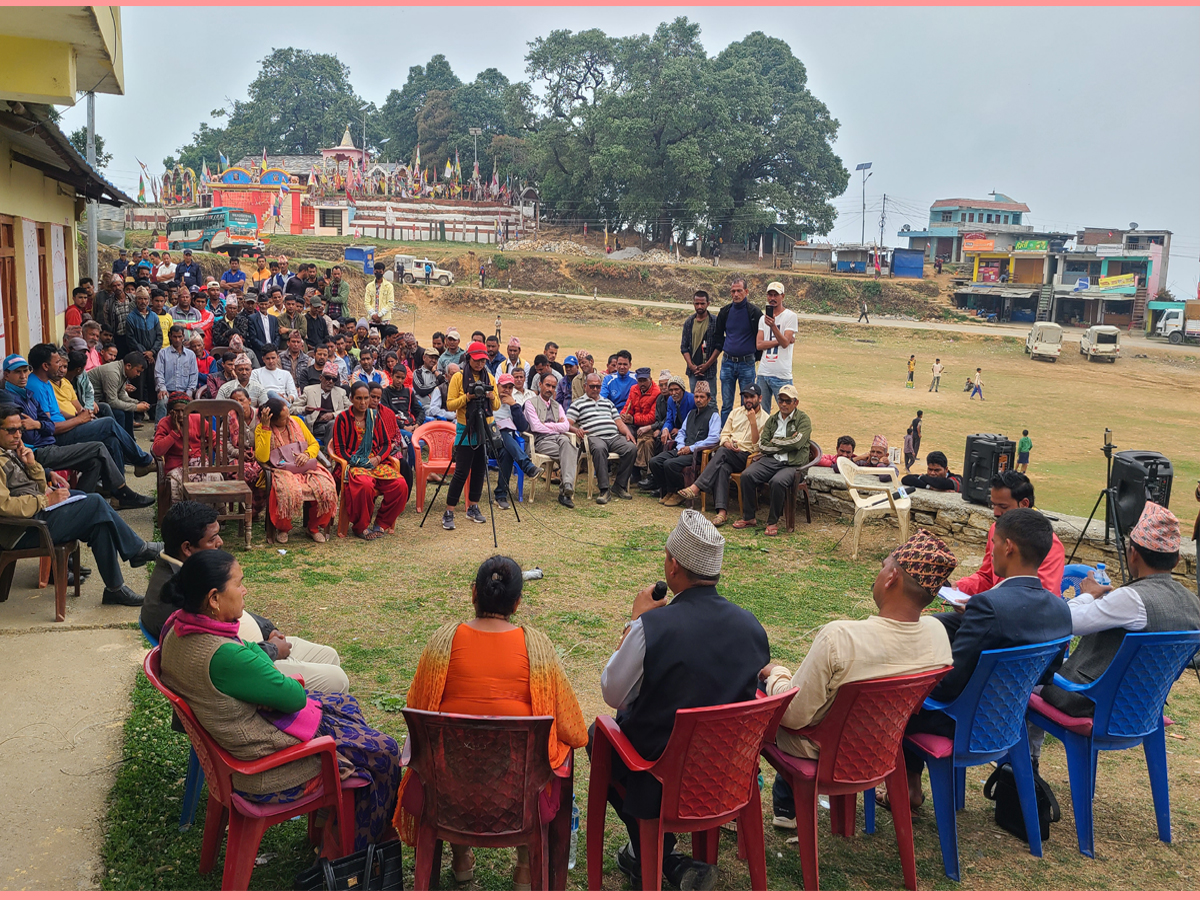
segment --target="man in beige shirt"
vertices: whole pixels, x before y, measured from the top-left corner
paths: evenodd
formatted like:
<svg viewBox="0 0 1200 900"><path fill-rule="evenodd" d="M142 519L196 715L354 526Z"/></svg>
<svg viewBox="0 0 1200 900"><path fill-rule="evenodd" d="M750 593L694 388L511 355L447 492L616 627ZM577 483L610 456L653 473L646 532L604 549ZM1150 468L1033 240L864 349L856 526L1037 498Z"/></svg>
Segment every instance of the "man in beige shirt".
<svg viewBox="0 0 1200 900"><path fill-rule="evenodd" d="M952 664L951 645L944 626L934 617L920 615L958 564L954 555L942 541L927 531L920 530L885 559L871 589L879 613L861 621L841 620L828 623L819 630L810 649L794 675L785 667L770 662L760 673L768 696L800 688L785 712L776 739L777 747L793 756L816 760L820 748L794 732L819 723L832 705L841 684L917 673ZM794 799L786 782L777 775L773 789L774 826L791 829L796 828Z"/></svg>
<svg viewBox="0 0 1200 900"><path fill-rule="evenodd" d="M702 493L712 493L717 514L712 522L717 528L726 524L728 517L729 489L730 475L744 471L747 465L759 456L759 434L769 415L761 406L761 390L757 384L751 384L742 391L742 406L733 410L722 429L717 447L701 474L692 485L679 492L684 501L693 501Z"/></svg>

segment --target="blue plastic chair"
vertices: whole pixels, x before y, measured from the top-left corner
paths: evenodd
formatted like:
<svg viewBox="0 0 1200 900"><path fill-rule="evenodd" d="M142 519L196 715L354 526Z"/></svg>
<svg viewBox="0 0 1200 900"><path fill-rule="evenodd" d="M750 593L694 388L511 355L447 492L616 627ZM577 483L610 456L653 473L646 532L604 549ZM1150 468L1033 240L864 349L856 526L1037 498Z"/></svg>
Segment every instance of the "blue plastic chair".
<svg viewBox="0 0 1200 900"><path fill-rule="evenodd" d="M1078 596L1081 582L1094 570L1091 566L1077 564L1065 565L1059 593L1066 601Z"/></svg>
<svg viewBox="0 0 1200 900"><path fill-rule="evenodd" d="M1200 632L1126 633L1118 652L1101 677L1090 684L1075 684L1056 674L1053 684L1066 691L1080 694L1096 704L1092 718L1074 718L1057 709L1036 695L1030 698L1028 720L1058 738L1065 746L1079 851L1084 855L1094 858L1093 805L1099 751L1128 749L1141 744L1146 758L1159 838L1163 843L1171 843L1169 792L1163 711L1167 693L1200 648Z"/></svg>
<svg viewBox="0 0 1200 900"><path fill-rule="evenodd" d="M204 774L193 745L189 752L188 770L186 774L181 813L179 823L179 830L183 832L190 828L194 822L196 810L199 801L200 793L205 781ZM141 632L152 648L159 647L159 641L151 635L139 619L138 625Z"/></svg>
<svg viewBox="0 0 1200 900"><path fill-rule="evenodd" d="M956 699L946 703L927 698L924 709L941 711L956 722L954 738L912 733L905 738L905 746L921 755L929 767L932 796L946 876L960 882L956 811L965 807L966 768L994 761L1008 761L1012 765L1032 856L1042 857L1041 838L1025 715L1031 691L1052 663L1060 657L1070 640L1066 639L983 652L966 686ZM874 796L867 796L868 803L873 804Z"/></svg>

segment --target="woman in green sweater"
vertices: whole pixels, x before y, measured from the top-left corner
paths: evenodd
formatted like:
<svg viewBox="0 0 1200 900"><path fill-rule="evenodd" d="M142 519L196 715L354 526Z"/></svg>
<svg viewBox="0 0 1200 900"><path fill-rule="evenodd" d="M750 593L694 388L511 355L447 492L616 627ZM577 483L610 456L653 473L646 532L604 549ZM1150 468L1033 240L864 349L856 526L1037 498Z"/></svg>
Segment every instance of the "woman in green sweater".
<svg viewBox="0 0 1200 900"><path fill-rule="evenodd" d="M341 778L356 776L372 782L356 792L356 851L384 838L390 828L399 782L399 746L393 738L368 727L356 700L348 694L307 691L299 682L282 674L258 645L243 643L238 637L238 625L247 592L241 567L232 555L220 550L207 550L191 555L163 588L163 597L178 609L166 621L160 648L163 682L187 701L200 723L220 745L238 760L252 761L323 734L333 737L337 745ZM320 761L314 756L254 775L233 775L233 787L239 794L256 803L289 803L302 797L320 786Z"/></svg>

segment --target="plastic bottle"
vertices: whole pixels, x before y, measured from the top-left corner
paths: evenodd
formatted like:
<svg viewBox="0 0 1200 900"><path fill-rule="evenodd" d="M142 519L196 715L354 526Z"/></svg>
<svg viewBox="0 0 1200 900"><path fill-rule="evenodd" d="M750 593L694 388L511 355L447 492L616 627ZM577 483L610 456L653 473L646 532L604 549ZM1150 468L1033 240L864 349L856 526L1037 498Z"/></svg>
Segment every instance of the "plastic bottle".
<svg viewBox="0 0 1200 900"><path fill-rule="evenodd" d="M579 826L579 808L574 793L573 795L570 839L569 848L568 869L574 869L576 865L576 860Z"/></svg>
<svg viewBox="0 0 1200 900"><path fill-rule="evenodd" d="M1091 572L1091 576L1096 583L1102 586L1111 586L1111 580L1106 571L1106 565L1101 563Z"/></svg>

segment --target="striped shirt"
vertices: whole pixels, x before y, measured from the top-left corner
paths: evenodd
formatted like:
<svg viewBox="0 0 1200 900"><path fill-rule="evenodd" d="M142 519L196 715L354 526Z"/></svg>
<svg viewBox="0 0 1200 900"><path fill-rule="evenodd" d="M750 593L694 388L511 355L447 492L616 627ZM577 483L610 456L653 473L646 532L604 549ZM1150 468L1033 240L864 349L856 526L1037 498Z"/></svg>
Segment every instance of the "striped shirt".
<svg viewBox="0 0 1200 900"><path fill-rule="evenodd" d="M571 406L567 411L567 418L588 434L608 439L619 434L615 421L619 416L619 412L611 401L604 397L594 400L586 396L572 402Z"/></svg>

